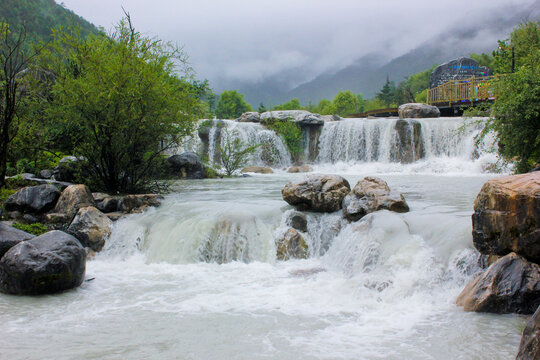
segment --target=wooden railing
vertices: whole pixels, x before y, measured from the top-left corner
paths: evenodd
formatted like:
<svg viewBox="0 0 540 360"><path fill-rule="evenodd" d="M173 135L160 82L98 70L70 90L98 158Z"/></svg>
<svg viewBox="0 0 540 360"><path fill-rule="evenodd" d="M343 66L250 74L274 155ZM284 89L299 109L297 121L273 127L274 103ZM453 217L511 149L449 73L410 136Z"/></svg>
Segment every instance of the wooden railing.
<svg viewBox="0 0 540 360"><path fill-rule="evenodd" d="M431 105L439 105L448 104L448 106L457 105L461 103L472 103L480 101L492 100L495 98L492 83L493 76L486 76L484 77L472 77L468 79L460 80L451 80L441 85L431 89L428 89L427 96L427 103Z"/></svg>

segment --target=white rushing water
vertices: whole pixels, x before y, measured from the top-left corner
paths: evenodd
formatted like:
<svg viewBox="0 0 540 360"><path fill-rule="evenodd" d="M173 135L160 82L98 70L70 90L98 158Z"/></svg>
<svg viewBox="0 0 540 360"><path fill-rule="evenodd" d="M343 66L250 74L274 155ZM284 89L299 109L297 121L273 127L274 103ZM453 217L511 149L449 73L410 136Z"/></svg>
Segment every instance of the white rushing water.
<svg viewBox="0 0 540 360"><path fill-rule="evenodd" d="M390 187L403 193L411 209L409 213L376 212L354 223L343 221L340 213L324 214L307 213L308 229L305 235L311 256L306 260L276 261L275 236L284 230L284 217L292 208L281 199L281 189L287 182L301 179L303 174L277 173L246 178L182 181L177 183L160 208L129 216L117 222L103 252L87 263L87 281L79 288L56 295L36 297L0 296L0 358L13 359L372 359L511 359L516 354L525 318L520 316L467 313L455 305L456 297L478 270L477 253L472 249L471 222L472 204L483 183L494 175L485 173L484 161L490 156L482 150L474 157L469 156L471 134L465 135L445 148L438 141L449 124L422 123L427 158L408 164L393 163L386 158L354 159L351 132L374 130L371 124L350 124L348 120L321 133L321 157L313 171L342 174L353 185L364 176L375 175L387 181ZM334 146L339 156L324 162L326 146ZM262 131L256 123L252 126L238 125L246 135L252 127L255 136ZM389 123L378 124L380 145ZM342 146L328 144L338 140Z"/></svg>

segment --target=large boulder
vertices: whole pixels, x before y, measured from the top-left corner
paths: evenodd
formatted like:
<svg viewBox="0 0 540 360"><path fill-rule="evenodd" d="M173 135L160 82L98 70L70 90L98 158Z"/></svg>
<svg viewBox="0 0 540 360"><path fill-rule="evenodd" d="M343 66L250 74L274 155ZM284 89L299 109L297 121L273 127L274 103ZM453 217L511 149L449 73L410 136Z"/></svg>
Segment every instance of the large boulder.
<svg viewBox="0 0 540 360"><path fill-rule="evenodd" d="M292 258L300 259L304 259L308 257L309 253L307 244L304 238L297 230L290 228L283 235L277 242L277 260L288 260Z"/></svg>
<svg viewBox="0 0 540 360"><path fill-rule="evenodd" d="M118 210L127 213L134 213L141 212L145 209L149 207L158 207L161 205L160 200L164 198L160 195L154 194L140 194L136 195L127 195L121 198L118 204Z"/></svg>
<svg viewBox="0 0 540 360"><path fill-rule="evenodd" d="M246 112L242 114L236 121L241 122L248 122L259 123L260 121L260 114L257 112Z"/></svg>
<svg viewBox="0 0 540 360"><path fill-rule="evenodd" d="M438 108L434 106L421 103L408 103L399 106L398 111L399 116L401 119L416 118L435 118L440 117L440 112Z"/></svg>
<svg viewBox="0 0 540 360"><path fill-rule="evenodd" d="M93 206L91 206L80 209L70 225L67 231L78 239L84 247L88 247L95 251L101 251L105 243L106 239L110 236L113 223L108 217Z"/></svg>
<svg viewBox="0 0 540 360"><path fill-rule="evenodd" d="M181 178L196 179L201 179L205 178L205 173L204 168L202 162L200 158L196 153L192 152L186 152L181 154L172 156L167 159L167 162L173 174L174 175Z"/></svg>
<svg viewBox="0 0 540 360"><path fill-rule="evenodd" d="M272 169L268 167L258 166L249 166L244 168L240 171L243 173L251 173L268 174L272 174L273 172L273 170Z"/></svg>
<svg viewBox="0 0 540 360"><path fill-rule="evenodd" d="M91 206L96 206L91 192L89 188L85 185L80 184L78 185L72 185L67 187L62 193L54 209L54 213L59 213L66 214L67 218L71 220L77 213L80 208Z"/></svg>
<svg viewBox="0 0 540 360"><path fill-rule="evenodd" d="M84 160L83 158L78 158L74 156L66 156L60 160L57 166L53 171L52 178L57 181L64 182L69 182L71 183L75 181L78 175L83 176L85 175L86 171L83 166Z"/></svg>
<svg viewBox="0 0 540 360"><path fill-rule="evenodd" d="M522 338L520 344L519 351L516 360L535 360L540 359L540 306L535 312L533 316L529 319L523 332Z"/></svg>
<svg viewBox="0 0 540 360"><path fill-rule="evenodd" d="M399 213L408 212L409 208L402 194L396 191L390 189L385 181L376 177L366 177L357 183L351 192L343 200L343 214L345 218L351 221L355 221L372 212L385 209Z"/></svg>
<svg viewBox="0 0 540 360"><path fill-rule="evenodd" d="M36 236L10 226L4 223L0 222L0 260L4 254L12 247L18 244L19 242L28 240L33 238Z"/></svg>
<svg viewBox="0 0 540 360"><path fill-rule="evenodd" d="M118 211L118 206L122 198L121 196L111 196L107 194L103 193L92 193L94 200L96 204L96 208L100 211L104 213L109 213Z"/></svg>
<svg viewBox="0 0 540 360"><path fill-rule="evenodd" d="M86 258L86 252L77 239L66 233L55 230L29 240L21 242L10 249L0 260L0 290L6 293L26 295L32 295L53 293L79 286L84 279Z"/></svg>
<svg viewBox="0 0 540 360"><path fill-rule="evenodd" d="M4 204L5 209L8 211L19 211L24 213L28 212L31 213L42 214L53 208L60 196L60 192L57 187L50 185L39 185L37 186L25 187L9 197Z"/></svg>
<svg viewBox="0 0 540 360"><path fill-rule="evenodd" d="M319 126L324 125L324 121L319 114L314 114L308 111L304 110L285 110L283 111L271 111L265 112L260 115L260 122L264 124L271 120L284 121L289 121L297 123L304 126L313 125Z"/></svg>
<svg viewBox="0 0 540 360"><path fill-rule="evenodd" d="M347 180L340 176L336 175L309 175L303 181L296 183L290 183L285 185L282 190L282 196L285 201L294 206L299 210L309 210L317 212L333 212L341 209L343 199L350 191L350 186Z"/></svg>
<svg viewBox="0 0 540 360"><path fill-rule="evenodd" d="M424 157L424 145L422 137L422 131L420 121L408 119L400 119L396 121L395 130L395 146L392 147L391 152L391 157L393 161L404 163L411 163Z"/></svg>
<svg viewBox="0 0 540 360"><path fill-rule="evenodd" d="M529 262L522 257L514 253L510 253L494 263L483 273L467 284L465 288L458 297L456 301L458 306L463 306L465 311L487 312L498 313L510 313L531 314L537 309L540 304L540 266Z"/></svg>
<svg viewBox="0 0 540 360"><path fill-rule="evenodd" d="M511 252L515 252L536 263L540 263L540 172L534 172L520 175L502 177L491 180L484 184L474 203L474 212L472 216L474 246L483 254L505 255Z"/></svg>

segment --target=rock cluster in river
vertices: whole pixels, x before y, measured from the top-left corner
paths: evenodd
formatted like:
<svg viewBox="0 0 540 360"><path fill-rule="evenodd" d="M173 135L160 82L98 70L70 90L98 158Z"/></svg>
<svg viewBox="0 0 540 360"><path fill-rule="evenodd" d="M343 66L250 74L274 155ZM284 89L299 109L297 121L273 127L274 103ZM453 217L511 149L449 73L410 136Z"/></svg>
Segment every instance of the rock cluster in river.
<svg viewBox="0 0 540 360"><path fill-rule="evenodd" d="M282 190L282 196L285 201L294 206L299 210L308 210L318 212L333 212L341 209L343 199L350 191L350 186L347 180L340 176L336 175L308 175L305 179L299 182L286 184Z"/></svg>

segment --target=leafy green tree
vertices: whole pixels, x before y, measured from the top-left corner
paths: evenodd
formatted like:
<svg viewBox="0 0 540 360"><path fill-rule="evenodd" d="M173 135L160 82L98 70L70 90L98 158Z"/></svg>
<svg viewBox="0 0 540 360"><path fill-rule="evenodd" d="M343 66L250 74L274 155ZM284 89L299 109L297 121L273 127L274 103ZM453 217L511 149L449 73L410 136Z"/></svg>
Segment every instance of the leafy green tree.
<svg viewBox="0 0 540 360"><path fill-rule="evenodd" d="M303 141L302 132L300 127L297 123L290 121L269 121L266 125L268 128L276 132L283 140L295 162L297 162L302 154L304 149L303 146Z"/></svg>
<svg viewBox="0 0 540 360"><path fill-rule="evenodd" d="M540 46L540 23L536 21L536 22L531 21L529 22L523 23L513 30L509 39L498 41L499 45L497 49L493 51L495 74L512 73L512 59L514 57L515 69L526 63L528 57L532 49L538 49Z"/></svg>
<svg viewBox="0 0 540 360"><path fill-rule="evenodd" d="M386 82L380 91L381 92L378 92L376 96L386 107L390 107L393 102L394 104L395 98L395 90L396 90L394 82L390 81L388 75L387 77Z"/></svg>
<svg viewBox="0 0 540 360"><path fill-rule="evenodd" d="M258 110L256 110L260 113L266 112L267 110L263 103L261 102L259 105Z"/></svg>
<svg viewBox="0 0 540 360"><path fill-rule="evenodd" d="M274 106L272 110L302 110L304 109L297 98L294 98L282 104Z"/></svg>
<svg viewBox="0 0 540 360"><path fill-rule="evenodd" d="M245 166L251 156L261 144L255 145L248 145L240 138L236 132L231 132L224 128L221 132L221 142L218 148L222 164L227 176L231 176L239 169Z"/></svg>
<svg viewBox="0 0 540 360"><path fill-rule="evenodd" d="M495 67L495 60L493 56L494 55L483 53L480 54L472 53L468 56L478 62L479 66L483 66L488 68L493 71L494 71Z"/></svg>
<svg viewBox="0 0 540 360"><path fill-rule="evenodd" d="M335 114L342 116L346 116L346 115L358 112L359 107L360 105L357 97L350 91L346 90L347 91L342 91L337 94L334 98L332 103L335 110Z"/></svg>
<svg viewBox="0 0 540 360"><path fill-rule="evenodd" d="M159 40L146 37L134 30L128 14L119 24L110 36L92 35L83 40L77 31L55 33L54 50L43 60L55 71L56 80L52 88L52 101L47 111L48 117L64 125L75 146L71 154L86 158L89 175L86 179L94 189L102 189L112 193L147 191L161 163L164 152L177 146L185 135L191 133L203 109L199 100L200 86L193 86L191 72L186 67L180 70L177 64L185 64L185 55L180 49ZM183 73L180 79L177 74L179 70Z"/></svg>
<svg viewBox="0 0 540 360"><path fill-rule="evenodd" d="M229 90L221 93L217 106L216 111L216 116L221 119L231 119L238 118L242 113L247 112L252 110L251 106L244 100L243 95L239 93L235 90Z"/></svg>
<svg viewBox="0 0 540 360"><path fill-rule="evenodd" d="M360 93L359 92L356 96L356 97L358 101L358 107L356 111L358 113L364 112L365 106L365 101L362 94Z"/></svg>
<svg viewBox="0 0 540 360"><path fill-rule="evenodd" d="M526 172L540 164L540 44L537 36L531 36L535 25L538 33L538 23L529 23L520 26L514 30L511 36L516 45L521 44L519 65L515 74L499 76L495 81L495 91L497 95L493 107L493 118L489 120L485 131L492 129L497 132L499 139L499 151L504 157L517 159L517 172ZM529 40L528 53L522 50L528 46L523 42L515 41L522 35Z"/></svg>

